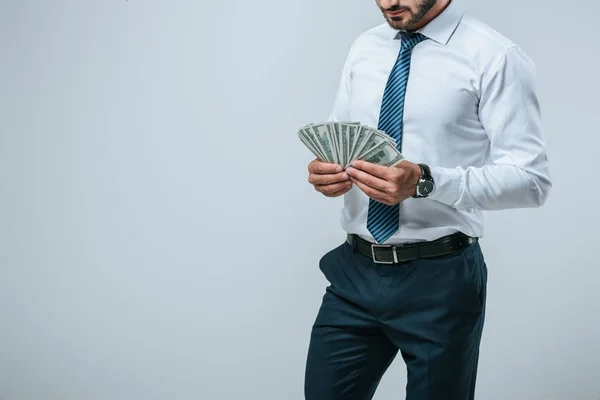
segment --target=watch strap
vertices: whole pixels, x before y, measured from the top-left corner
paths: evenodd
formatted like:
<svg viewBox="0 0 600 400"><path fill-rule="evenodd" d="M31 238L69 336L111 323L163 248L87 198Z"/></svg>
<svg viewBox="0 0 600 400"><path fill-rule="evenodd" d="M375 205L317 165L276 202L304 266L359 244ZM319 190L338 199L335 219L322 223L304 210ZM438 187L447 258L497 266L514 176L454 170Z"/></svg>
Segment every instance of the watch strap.
<svg viewBox="0 0 600 400"><path fill-rule="evenodd" d="M421 164L417 164L421 167L422 174L421 178L424 179L429 180L433 180L430 167L428 165L420 163Z"/></svg>

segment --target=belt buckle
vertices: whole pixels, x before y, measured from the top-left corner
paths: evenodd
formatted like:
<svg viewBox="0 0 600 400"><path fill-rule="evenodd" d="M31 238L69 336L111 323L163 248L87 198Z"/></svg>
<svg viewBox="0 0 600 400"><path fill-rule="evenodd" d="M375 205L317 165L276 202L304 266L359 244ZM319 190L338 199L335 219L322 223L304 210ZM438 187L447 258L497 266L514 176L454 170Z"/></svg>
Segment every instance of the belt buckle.
<svg viewBox="0 0 600 400"><path fill-rule="evenodd" d="M373 262L377 264L385 264L390 265L396 263L398 263L398 257L396 251L395 252L396 247L391 245L381 245L371 244L371 250ZM392 251L393 257L393 261L381 261L377 260L375 253L375 248L390 248Z"/></svg>

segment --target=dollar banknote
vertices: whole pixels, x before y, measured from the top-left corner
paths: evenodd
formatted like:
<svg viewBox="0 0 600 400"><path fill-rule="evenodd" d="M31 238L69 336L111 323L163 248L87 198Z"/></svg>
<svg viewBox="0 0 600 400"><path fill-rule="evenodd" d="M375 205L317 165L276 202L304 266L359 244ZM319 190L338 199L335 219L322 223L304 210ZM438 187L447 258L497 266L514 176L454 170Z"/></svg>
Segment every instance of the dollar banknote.
<svg viewBox="0 0 600 400"><path fill-rule="evenodd" d="M380 130L363 125L359 122L349 121L332 122L312 123L301 127L298 131L298 136L301 142L321 161L341 165L346 168L355 160L364 160L375 164L387 166L394 166L401 162L404 158L398 149L396 140Z"/></svg>

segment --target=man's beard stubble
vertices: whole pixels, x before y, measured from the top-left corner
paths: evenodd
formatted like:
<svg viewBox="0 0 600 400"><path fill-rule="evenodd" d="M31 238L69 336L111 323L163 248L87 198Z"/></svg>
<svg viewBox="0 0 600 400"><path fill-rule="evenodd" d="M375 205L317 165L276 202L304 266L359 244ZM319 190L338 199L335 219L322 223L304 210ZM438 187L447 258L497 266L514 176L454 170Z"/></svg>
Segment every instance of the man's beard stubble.
<svg viewBox="0 0 600 400"><path fill-rule="evenodd" d="M411 9L399 5L386 10L382 9L385 18L392 28L399 30L403 30L410 31L436 4L438 0L423 0L417 7L416 11L413 13ZM399 11L402 10L406 10L410 17L404 15L397 17L389 17L384 13L387 11Z"/></svg>

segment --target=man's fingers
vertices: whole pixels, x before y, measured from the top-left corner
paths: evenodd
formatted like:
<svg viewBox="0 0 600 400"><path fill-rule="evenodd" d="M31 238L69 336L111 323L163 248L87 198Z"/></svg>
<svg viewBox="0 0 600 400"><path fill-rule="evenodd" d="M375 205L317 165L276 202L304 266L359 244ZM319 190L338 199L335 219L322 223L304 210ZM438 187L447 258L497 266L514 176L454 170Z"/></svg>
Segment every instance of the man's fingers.
<svg viewBox="0 0 600 400"><path fill-rule="evenodd" d="M391 176L391 168L367 162L363 160L356 160L350 165L356 169L364 171L376 177L386 180L390 180Z"/></svg>
<svg viewBox="0 0 600 400"><path fill-rule="evenodd" d="M313 160L309 165L308 169L311 174L334 174L339 173L343 171L343 167L341 165L337 164L326 163L318 160Z"/></svg>
<svg viewBox="0 0 600 400"><path fill-rule="evenodd" d="M381 191L371 187L356 179L352 178L351 177L351 181L356 185L369 197L375 200L383 203L388 205L388 200L386 199L387 193Z"/></svg>
<svg viewBox="0 0 600 400"><path fill-rule="evenodd" d="M350 189L352 183L348 180L347 182L331 184L329 185L315 185L315 189L325 195L329 196L346 189Z"/></svg>
<svg viewBox="0 0 600 400"><path fill-rule="evenodd" d="M309 174L309 182L314 185L328 185L341 182L349 182L349 176L345 172L341 172L336 174Z"/></svg>
<svg viewBox="0 0 600 400"><path fill-rule="evenodd" d="M378 177L359 169L355 168L347 168L347 174L353 178L368 186L382 191L386 191L390 189L392 185L389 181L383 180Z"/></svg>

